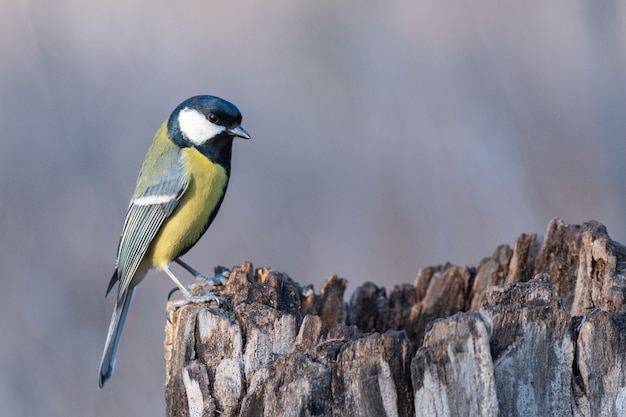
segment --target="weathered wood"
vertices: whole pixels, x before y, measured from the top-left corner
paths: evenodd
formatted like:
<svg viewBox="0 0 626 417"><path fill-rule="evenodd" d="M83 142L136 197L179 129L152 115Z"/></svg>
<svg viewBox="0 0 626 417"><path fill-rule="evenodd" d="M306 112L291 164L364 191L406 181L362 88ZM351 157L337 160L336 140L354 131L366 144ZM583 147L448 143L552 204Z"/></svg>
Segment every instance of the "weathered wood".
<svg viewBox="0 0 626 417"><path fill-rule="evenodd" d="M490 346L500 414L508 416L563 416L572 415L574 408L571 386L573 378L572 366L574 355L574 348L570 332L571 323L569 314L561 305L558 295L548 282L542 282L541 275L527 283L509 284L503 287L491 287L484 296L486 300L480 312L492 329Z"/></svg>
<svg viewBox="0 0 626 417"><path fill-rule="evenodd" d="M287 275L263 268L256 270L248 263L234 269L226 286L217 290L227 302L220 306L205 304L184 306L170 313L166 327L166 403L169 416L626 416L626 315L624 308L626 248L610 239L604 227L596 222L570 226L557 219L549 224L545 238L530 233L519 236L512 248L503 244L476 268L446 265L421 269L414 283L395 286L389 291L370 282L356 289L347 303L343 300L347 282L333 275L317 293L292 281Z"/></svg>
<svg viewBox="0 0 626 417"><path fill-rule="evenodd" d="M498 416L498 404L490 348L490 329L484 319L478 313L459 313L449 318L436 320L427 334L423 345L417 352L412 362L412 379L415 396L415 415L420 416L466 415L483 416Z"/></svg>

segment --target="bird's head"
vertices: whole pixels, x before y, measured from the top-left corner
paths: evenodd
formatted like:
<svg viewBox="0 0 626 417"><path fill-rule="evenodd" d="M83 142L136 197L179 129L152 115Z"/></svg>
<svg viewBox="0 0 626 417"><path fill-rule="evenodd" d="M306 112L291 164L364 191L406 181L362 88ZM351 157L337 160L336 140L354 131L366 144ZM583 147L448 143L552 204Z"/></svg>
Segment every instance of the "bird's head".
<svg viewBox="0 0 626 417"><path fill-rule="evenodd" d="M215 96L201 95L189 98L180 104L172 113L168 121L168 133L171 140L181 148L194 146L200 150L210 147L218 139L226 139L230 141L235 137L250 139L249 135L241 125L242 115L234 104Z"/></svg>

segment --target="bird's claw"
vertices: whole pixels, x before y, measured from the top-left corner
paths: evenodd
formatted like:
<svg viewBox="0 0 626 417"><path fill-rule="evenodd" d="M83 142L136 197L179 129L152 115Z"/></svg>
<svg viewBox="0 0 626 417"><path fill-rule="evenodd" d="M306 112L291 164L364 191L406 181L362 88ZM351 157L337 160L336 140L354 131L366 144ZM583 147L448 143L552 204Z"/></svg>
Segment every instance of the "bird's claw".
<svg viewBox="0 0 626 417"><path fill-rule="evenodd" d="M216 303L218 307L222 305L225 301L222 297L212 293L210 293L203 295L185 295L185 297L168 303L167 309L168 313L188 304L195 303L199 303L212 302Z"/></svg>
<svg viewBox="0 0 626 417"><path fill-rule="evenodd" d="M189 287L182 290L183 294L186 298L192 297L196 294L200 294L204 293L204 288L208 286L211 289L217 286L224 286L228 281L231 271L227 268L220 266L214 267L215 276L208 276L197 271L185 264L186 268L193 270L193 275L199 282L189 285ZM168 293L167 300L170 300L173 294L182 289L178 287L175 287Z"/></svg>
<svg viewBox="0 0 626 417"><path fill-rule="evenodd" d="M229 269L221 267L215 267L215 275L211 277L200 273L196 274L195 277L200 283L202 287L209 285L212 287L217 286L221 286L226 285L230 276L231 271Z"/></svg>

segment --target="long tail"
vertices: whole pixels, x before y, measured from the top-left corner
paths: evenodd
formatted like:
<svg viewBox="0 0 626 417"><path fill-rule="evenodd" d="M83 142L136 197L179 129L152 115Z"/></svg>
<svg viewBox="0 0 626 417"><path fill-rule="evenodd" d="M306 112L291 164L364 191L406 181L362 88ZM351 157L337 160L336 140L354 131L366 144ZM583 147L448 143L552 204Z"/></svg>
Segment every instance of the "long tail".
<svg viewBox="0 0 626 417"><path fill-rule="evenodd" d="M121 301L116 303L111 320L100 365L98 383L100 388L104 387L105 382L110 378L114 370L116 354L124 324L133 299L136 291L136 286L127 292Z"/></svg>

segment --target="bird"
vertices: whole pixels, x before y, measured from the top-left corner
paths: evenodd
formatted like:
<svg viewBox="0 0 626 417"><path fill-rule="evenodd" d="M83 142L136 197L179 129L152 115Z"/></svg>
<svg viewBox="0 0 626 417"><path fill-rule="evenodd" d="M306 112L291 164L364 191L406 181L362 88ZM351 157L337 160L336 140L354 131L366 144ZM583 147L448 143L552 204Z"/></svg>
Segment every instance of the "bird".
<svg viewBox="0 0 626 417"><path fill-rule="evenodd" d="M251 139L241 124L242 115L235 105L219 97L207 95L199 95L189 98L178 105L157 131L142 165L124 222L118 247L114 273L107 288L106 295L118 284L116 301L109 327L99 370L98 384L101 389L114 372L115 360L122 330L138 285L150 269L163 270L182 292L186 300L196 302L219 298L213 294L203 297L194 295L178 280L169 267L170 263L176 262L196 276L203 276L180 258L202 237L214 219L223 201L230 176L232 145L234 138Z"/></svg>

